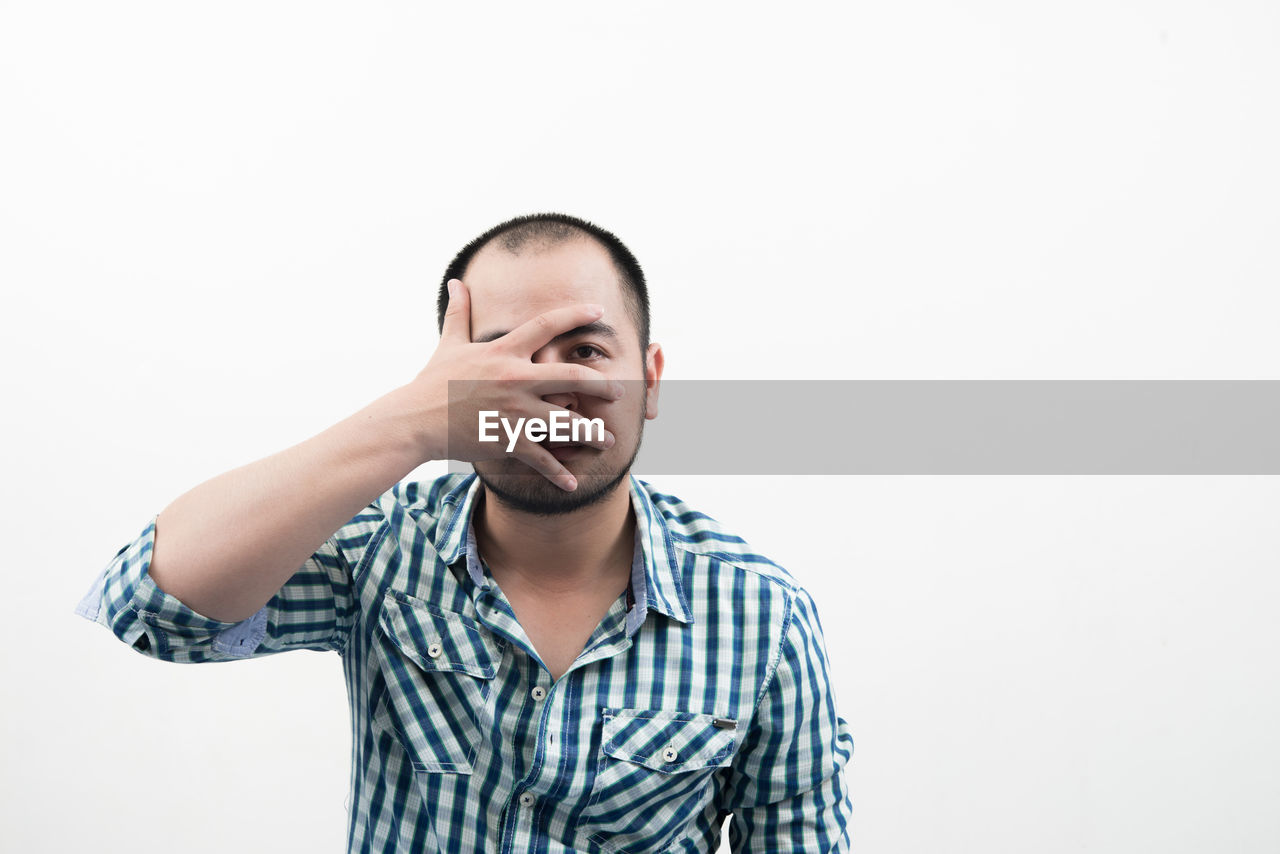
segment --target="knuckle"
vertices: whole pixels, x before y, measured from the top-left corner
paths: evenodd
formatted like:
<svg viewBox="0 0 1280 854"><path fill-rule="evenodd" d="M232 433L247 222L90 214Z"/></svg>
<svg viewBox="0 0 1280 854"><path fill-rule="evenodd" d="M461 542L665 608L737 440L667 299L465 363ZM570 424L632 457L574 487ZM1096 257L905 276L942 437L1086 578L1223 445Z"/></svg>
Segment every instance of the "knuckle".
<svg viewBox="0 0 1280 854"><path fill-rule="evenodd" d="M513 386L518 384L525 380L524 372L517 367L512 366L508 366L499 369L495 375L495 380L505 386Z"/></svg>

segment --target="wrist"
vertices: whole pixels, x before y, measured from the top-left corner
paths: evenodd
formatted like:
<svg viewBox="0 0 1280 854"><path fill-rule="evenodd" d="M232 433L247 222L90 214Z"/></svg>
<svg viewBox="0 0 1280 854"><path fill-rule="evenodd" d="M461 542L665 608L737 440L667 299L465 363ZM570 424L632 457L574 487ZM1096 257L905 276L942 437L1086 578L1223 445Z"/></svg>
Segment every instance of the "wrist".
<svg viewBox="0 0 1280 854"><path fill-rule="evenodd" d="M445 448L431 412L423 410L419 402L420 398L410 386L401 386L382 396L355 414L353 418L360 430L369 434L385 453L402 460L407 472L427 461L442 459Z"/></svg>

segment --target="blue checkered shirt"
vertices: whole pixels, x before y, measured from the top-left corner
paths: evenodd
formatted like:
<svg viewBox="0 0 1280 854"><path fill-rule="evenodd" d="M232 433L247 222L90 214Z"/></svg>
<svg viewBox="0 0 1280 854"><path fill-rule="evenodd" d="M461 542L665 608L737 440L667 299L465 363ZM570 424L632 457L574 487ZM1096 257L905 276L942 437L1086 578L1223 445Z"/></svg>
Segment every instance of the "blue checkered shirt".
<svg viewBox="0 0 1280 854"><path fill-rule="evenodd" d="M814 601L792 576L704 515L632 476L629 491L637 524L630 588L614 602L569 670L554 682L477 550L470 516L481 488L475 475L450 474L433 480L399 482L331 536L256 615L237 623L204 618L156 586L148 574L156 516L133 542L120 549L76 610L143 654L175 662L228 661L298 649L335 651L342 657L354 733L347 848L352 852L631 852L715 852L726 814L733 852L828 852L849 850L851 804L846 768L854 747L846 722L836 711L822 631Z"/></svg>

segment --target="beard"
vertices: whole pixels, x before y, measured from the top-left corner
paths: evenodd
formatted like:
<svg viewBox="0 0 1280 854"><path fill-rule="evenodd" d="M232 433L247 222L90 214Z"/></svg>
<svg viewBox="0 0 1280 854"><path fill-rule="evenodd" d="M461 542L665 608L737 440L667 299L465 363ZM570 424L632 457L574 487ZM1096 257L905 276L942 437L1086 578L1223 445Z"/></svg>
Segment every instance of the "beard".
<svg viewBox="0 0 1280 854"><path fill-rule="evenodd" d="M580 472L570 469L578 483L577 488L571 492L565 491L522 462L515 459L477 463L473 467L487 494L500 503L520 512L537 516L553 516L567 514L598 503L610 495L629 473L639 451L645 417L641 410L635 445L626 463L620 466L607 461L604 455L620 450L616 444L609 452L603 452Z"/></svg>

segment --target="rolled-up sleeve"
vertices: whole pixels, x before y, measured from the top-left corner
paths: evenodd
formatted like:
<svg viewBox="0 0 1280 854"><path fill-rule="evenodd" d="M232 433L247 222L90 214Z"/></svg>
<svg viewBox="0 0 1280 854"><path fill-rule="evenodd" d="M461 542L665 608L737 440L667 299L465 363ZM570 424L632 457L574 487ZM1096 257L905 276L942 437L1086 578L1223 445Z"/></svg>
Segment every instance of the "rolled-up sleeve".
<svg viewBox="0 0 1280 854"><path fill-rule="evenodd" d="M325 541L258 612L241 622L222 621L203 616L157 586L149 572L155 541L157 513L133 541L118 550L76 607L76 614L109 628L116 637L144 655L172 662L227 661L297 649L342 651L358 611L353 590L353 572L385 521L375 502L364 509Z"/></svg>
<svg viewBox="0 0 1280 854"><path fill-rule="evenodd" d="M732 852L792 852L808 854L849 851L852 806L846 771L854 746L846 721L837 714L822 630L814 601L805 590L797 588L787 615L780 653L732 769L726 794L726 808L733 811L728 833Z"/></svg>

